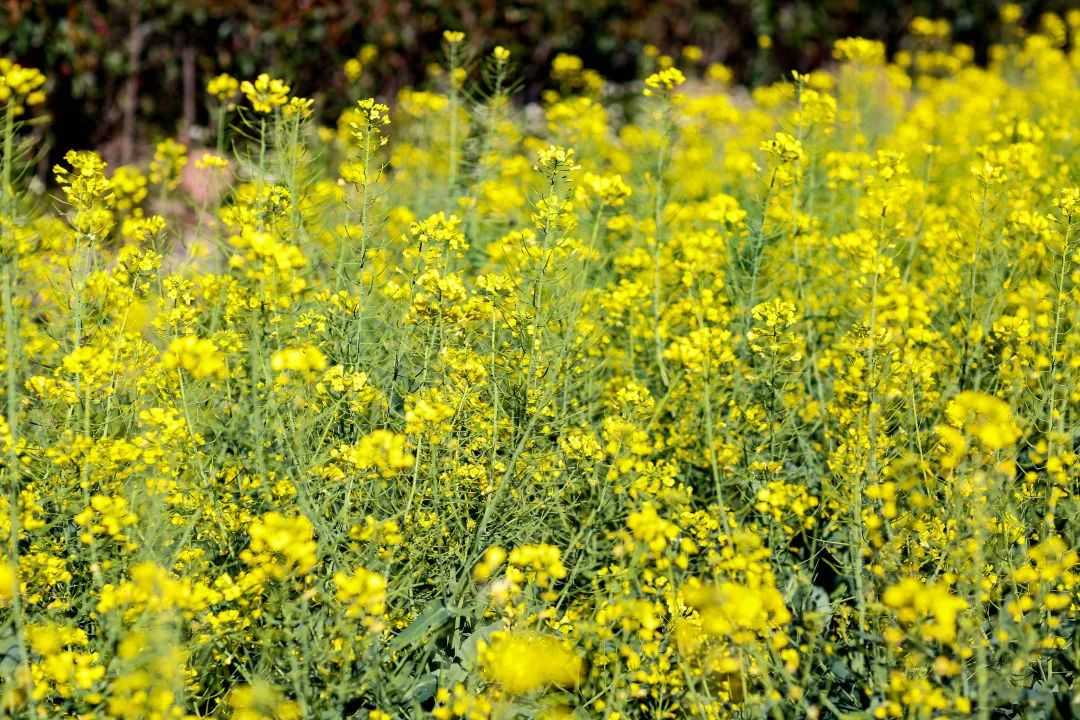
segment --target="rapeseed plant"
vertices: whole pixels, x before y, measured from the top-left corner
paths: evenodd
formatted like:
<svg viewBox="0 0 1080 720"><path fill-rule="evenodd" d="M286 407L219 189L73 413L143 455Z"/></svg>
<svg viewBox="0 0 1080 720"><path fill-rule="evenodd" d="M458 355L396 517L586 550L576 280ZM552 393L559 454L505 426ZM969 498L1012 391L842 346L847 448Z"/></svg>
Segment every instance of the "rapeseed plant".
<svg viewBox="0 0 1080 720"><path fill-rule="evenodd" d="M701 67L701 49L645 54L639 96L628 101L577 56L558 54L539 109L515 107L514 57L502 46L483 56L462 32L445 32L446 67L433 69L430 85L384 101L361 95L378 49L363 47L344 69L358 96L331 126L320 127L315 103L272 76L209 79L214 153L163 140L144 165L110 168L98 153L72 150L54 170L57 191L49 201L30 191L30 123L48 85L44 74L1 59L0 254L4 313L0 591L0 707L9 718L428 718L1051 717L1076 712L1080 661L1080 154L1080 14L1040 17L1038 31L1023 31L1019 6L1002 6L1008 36L981 68L944 22L918 17L900 54L862 37L836 42L833 65L737 96L724 66ZM182 180L189 163L220 180L222 191L189 198Z"/></svg>

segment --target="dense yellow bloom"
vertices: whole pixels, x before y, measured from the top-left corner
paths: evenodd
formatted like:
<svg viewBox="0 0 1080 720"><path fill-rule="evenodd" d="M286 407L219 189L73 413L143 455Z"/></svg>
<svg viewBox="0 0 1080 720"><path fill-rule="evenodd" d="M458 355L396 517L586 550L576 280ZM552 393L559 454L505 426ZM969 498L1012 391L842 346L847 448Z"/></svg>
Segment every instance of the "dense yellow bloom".
<svg viewBox="0 0 1080 720"><path fill-rule="evenodd" d="M583 669L583 663L581 657L560 640L552 636L530 633L504 632L497 633L481 648L480 655L485 675L513 695L524 695L549 686L572 687L577 683Z"/></svg>
<svg viewBox="0 0 1080 720"><path fill-rule="evenodd" d="M575 55L559 52L552 61L551 76L556 79L561 79L572 76L580 72L585 68L582 59Z"/></svg>
<svg viewBox="0 0 1080 720"><path fill-rule="evenodd" d="M468 248L467 239L461 229L462 224L461 219L456 215L452 214L448 216L443 212L439 212L420 221L412 223L409 228L410 244L416 246L415 255L422 257L426 246L429 255L424 259L434 261L445 249L460 251Z"/></svg>
<svg viewBox="0 0 1080 720"><path fill-rule="evenodd" d="M268 576L282 580L294 575L303 575L310 571L317 562L317 545L314 539L313 527L308 519L301 515L288 517L274 510L253 521L248 530L251 541L247 549L239 554L244 562Z"/></svg>
<svg viewBox="0 0 1080 720"><path fill-rule="evenodd" d="M386 609L386 578L363 568L358 568L351 575L340 571L334 574L333 580L337 589L335 597L346 607L346 615L350 617L365 617L372 628L377 627L372 618L382 615Z"/></svg>
<svg viewBox="0 0 1080 720"><path fill-rule="evenodd" d="M1014 573L1014 578L1017 582L1033 585L1045 584L1051 587L1059 587L1067 592L1076 588L1075 581L1079 576L1074 570L1080 563L1080 554L1077 549L1069 547L1059 535L1052 535L1028 551L1030 562L1017 569Z"/></svg>
<svg viewBox="0 0 1080 720"><path fill-rule="evenodd" d="M168 369L183 369L197 379L212 378L225 378L227 371L224 357L212 340L193 336L184 336L171 341L162 356L162 366Z"/></svg>
<svg viewBox="0 0 1080 720"><path fill-rule="evenodd" d="M93 495L85 508L73 518L75 524L85 529L79 535L81 541L88 544L93 544L100 538L106 538L121 543L129 550L134 547L130 542L125 530L138 522L138 516L130 511L126 498L103 495Z"/></svg>
<svg viewBox="0 0 1080 720"><path fill-rule="evenodd" d="M343 445L333 452L333 456L358 469L375 471L384 478L390 478L398 473L413 468L415 461L408 440L402 435L383 429L378 429L359 439L355 445Z"/></svg>
<svg viewBox="0 0 1080 720"><path fill-rule="evenodd" d="M942 20L917 17L891 59L877 39L837 41L834 64L745 91L699 47L644 47L645 99L569 54L556 55L537 104L515 103L511 53L471 54L460 31L442 35L448 61L422 89L366 87L380 52L365 45L344 65L348 89L366 100L306 99L266 74L243 84L224 74L206 84L219 148L209 154L165 140L113 171L96 152L67 152L50 190L15 162L0 201L0 536L11 540L0 553L0 715L128 719L359 717L488 720L501 717L700 718L837 715L913 718L1008 715L1075 691L1072 644L1080 598L1077 418L1080 414L1080 199L1075 176L1075 128L1080 126L1080 12L1024 20L1021 7L1002 7L1003 34L983 65ZM0 95L28 107L44 87L36 74L0 62ZM17 158L35 158L43 128L11 122ZM761 49L781 40L772 18L761 18Z"/></svg>
<svg viewBox="0 0 1080 720"><path fill-rule="evenodd" d="M327 364L326 358L318 348L311 346L304 346L297 348L287 348L276 352L271 355L270 365L273 370L279 372L283 371L310 372L326 370Z"/></svg>
<svg viewBox="0 0 1080 720"><path fill-rule="evenodd" d="M1080 212L1080 187L1063 188L1054 202L1054 205L1059 208L1066 217L1071 219Z"/></svg>
<svg viewBox="0 0 1080 720"><path fill-rule="evenodd" d="M702 630L709 634L725 638L736 644L748 644L758 637L767 635L789 622L791 618L782 594L769 579L754 575L745 583L726 581L710 584L695 581L683 588L686 603L700 613Z"/></svg>
<svg viewBox="0 0 1080 720"><path fill-rule="evenodd" d="M909 30L913 35L931 38L947 38L951 30L950 24L947 20L941 19L936 20L922 16L916 16L909 24Z"/></svg>
<svg viewBox="0 0 1080 720"><path fill-rule="evenodd" d="M964 391L957 395L949 404L946 411L948 418L954 426L963 430L965 434L978 440L989 450L1001 450L1014 444L1022 434L1014 420L1009 405L1001 400L987 394L968 391Z"/></svg>
<svg viewBox="0 0 1080 720"><path fill-rule="evenodd" d="M102 588L96 610L102 614L115 609L154 614L180 610L190 616L196 611L204 609L209 603L219 598L215 592L205 587L194 587L190 581L172 576L166 570L151 562L145 562L135 565L130 571L130 578L115 585L107 584Z"/></svg>
<svg viewBox="0 0 1080 720"><path fill-rule="evenodd" d="M35 682L34 693L36 699L40 700L49 695L51 690L64 698L71 698L81 691L90 690L106 673L98 653L70 649L84 647L89 644L89 639L83 630L50 623L30 625L26 633L30 648L36 657L31 667Z"/></svg>
<svg viewBox="0 0 1080 720"><path fill-rule="evenodd" d="M645 502L641 510L630 514L627 519L627 525L635 539L647 545L652 552L660 552L673 540L677 537L680 531L679 527L659 516L651 503Z"/></svg>
<svg viewBox="0 0 1080 720"><path fill-rule="evenodd" d="M562 561L560 548L545 544L538 545L525 545L516 547L510 552L508 560L509 566L507 577L515 585L521 586L526 582L530 582L542 588L548 588L557 580L567 577L567 570Z"/></svg>
<svg viewBox="0 0 1080 720"><path fill-rule="evenodd" d="M961 598L955 596L947 586L941 583L928 582L918 578L905 578L886 590L882 598L884 604L896 612L897 618L904 627L915 627L919 635L925 640L951 644L956 638L958 615L967 608L967 603Z"/></svg>
<svg viewBox="0 0 1080 720"><path fill-rule="evenodd" d="M148 181L146 176L137 168L133 166L120 166L114 170L110 179L111 187L116 198L115 205L116 209L122 211L129 211L140 205L146 198L148 193L147 188Z"/></svg>
<svg viewBox="0 0 1080 720"><path fill-rule="evenodd" d="M711 63L706 70L706 77L711 80L725 86L730 85L733 79L734 75L731 69L725 65L718 63Z"/></svg>
<svg viewBox="0 0 1080 720"><path fill-rule="evenodd" d="M806 527L812 526L816 521L812 513L819 503L818 498L808 494L805 488L796 484L786 483L780 479L768 482L767 486L759 490L756 495L755 509L762 513L770 516L778 522L785 518L788 513L792 514L799 523ZM788 532L793 531L785 527Z"/></svg>

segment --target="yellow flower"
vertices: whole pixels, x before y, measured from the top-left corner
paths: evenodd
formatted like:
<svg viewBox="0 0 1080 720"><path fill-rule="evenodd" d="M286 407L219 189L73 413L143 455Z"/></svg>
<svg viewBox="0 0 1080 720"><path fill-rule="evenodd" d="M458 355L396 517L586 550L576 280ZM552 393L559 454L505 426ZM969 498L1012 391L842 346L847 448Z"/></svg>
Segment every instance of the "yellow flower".
<svg viewBox="0 0 1080 720"><path fill-rule="evenodd" d="M670 92L684 83L686 79L682 72L676 68L672 67L658 71L649 76L645 80L645 87L643 94L647 96L652 95L656 90L660 90L666 93Z"/></svg>
<svg viewBox="0 0 1080 720"><path fill-rule="evenodd" d="M218 379L226 378L227 370L224 357L212 340L189 335L174 339L170 342L166 351L162 356L162 366L167 369L183 369L197 379L211 378Z"/></svg>
<svg viewBox="0 0 1080 720"><path fill-rule="evenodd" d="M113 226L113 218L111 210L115 200L111 181L104 176L107 165L98 153L91 151L68 151L63 158L71 166L56 165L53 170L58 185L62 188L66 200L74 211L71 221L72 227L79 233L99 239L107 235Z"/></svg>
<svg viewBox="0 0 1080 720"><path fill-rule="evenodd" d="M497 683L510 695L524 695L551 686L573 688L578 683L583 671L583 660L567 643L554 636L523 632L502 632L493 634L491 641L483 644L480 653L481 663L485 676Z"/></svg>
<svg viewBox="0 0 1080 720"><path fill-rule="evenodd" d="M283 107L282 112L285 117L295 117L301 120L305 120L311 117L313 113L314 100L309 98L291 97L286 105Z"/></svg>
<svg viewBox="0 0 1080 720"><path fill-rule="evenodd" d="M288 100L291 88L281 80L272 78L266 73L262 73L253 81L245 81L240 85L240 89L252 106L255 112L265 114L272 112L274 108L284 105Z"/></svg>
<svg viewBox="0 0 1080 720"><path fill-rule="evenodd" d="M1004 171L1003 167L994 164L988 161L984 161L981 163L973 164L971 168L971 173L985 185L989 186L1003 183L1007 180L1007 176Z"/></svg>
<svg viewBox="0 0 1080 720"><path fill-rule="evenodd" d="M209 152L204 152L195 163L195 167L199 169L204 169L222 171L229 167L229 160L215 153Z"/></svg>
<svg viewBox="0 0 1080 720"><path fill-rule="evenodd" d="M627 519L627 525L635 539L647 545L652 552L659 553L673 540L678 536L680 529L677 525L659 516L651 502L645 502L640 510L630 514Z"/></svg>
<svg viewBox="0 0 1080 720"><path fill-rule="evenodd" d="M949 404L946 409L946 414L953 426L960 428L970 437L976 438L989 450L1001 450L1011 446L1021 437L1021 430L1015 422L1008 404L1001 400L984 393L965 391L958 394Z"/></svg>
<svg viewBox="0 0 1080 720"><path fill-rule="evenodd" d="M868 65L879 65L885 62L885 45L879 41L856 37L838 39L834 44L833 53L834 59L844 62L862 63Z"/></svg>
<svg viewBox="0 0 1080 720"><path fill-rule="evenodd" d="M538 152L538 163L535 167L539 170L542 169L552 173L561 170L563 171L579 169L575 162L575 149L552 145Z"/></svg>
<svg viewBox="0 0 1080 720"><path fill-rule="evenodd" d="M682 50L682 55L688 62L697 63L701 61L703 57L703 52L701 48L695 45L687 45Z"/></svg>
<svg viewBox="0 0 1080 720"><path fill-rule="evenodd" d="M568 79L580 73L584 68L583 62L581 58L575 55L564 53L558 53L552 62L552 69L551 74L554 79Z"/></svg>
<svg viewBox="0 0 1080 720"><path fill-rule="evenodd" d="M327 363L325 355L316 347L309 345L305 345L300 347L283 349L272 354L271 359L271 368L277 372L287 371L304 372L322 371L326 369Z"/></svg>
<svg viewBox="0 0 1080 720"><path fill-rule="evenodd" d="M343 460L357 469L377 471L382 478L390 478L398 473L412 468L415 460L405 436L383 429L378 429L359 439L354 445L342 445L331 453L333 458Z"/></svg>
<svg viewBox="0 0 1080 720"><path fill-rule="evenodd" d="M782 162L788 162L797 161L803 158L804 154L803 146L801 142L789 134L782 132L777 132L775 136L772 140L764 141L760 144L760 149L776 157Z"/></svg>
<svg viewBox="0 0 1080 720"><path fill-rule="evenodd" d="M929 582L922 579L909 577L903 579L886 590L882 598L883 603L896 612L897 617L904 627L916 627L920 636L925 640L951 644L956 639L957 619L960 613L968 607L964 599L954 596L944 583Z"/></svg>
<svg viewBox="0 0 1080 720"><path fill-rule="evenodd" d="M1005 3L999 7L999 15L1002 22L1008 25L1016 24L1022 17L1023 11L1022 7L1016 3Z"/></svg>
<svg viewBox="0 0 1080 720"><path fill-rule="evenodd" d="M350 58L345 63L343 69L347 79L354 82L359 79L363 71L363 65L359 59L355 58Z"/></svg>
<svg viewBox="0 0 1080 720"><path fill-rule="evenodd" d="M170 139L166 139L156 145L153 159L149 167L149 178L151 182L162 185L171 190L179 187L182 179L182 174L188 160L187 153L187 147Z"/></svg>
<svg viewBox="0 0 1080 720"><path fill-rule="evenodd" d="M297 701L286 700L281 690L265 682L257 682L250 685L238 685L228 693L227 701L233 712L230 717L234 720L300 720L305 716Z"/></svg>
<svg viewBox="0 0 1080 720"><path fill-rule="evenodd" d="M14 567L5 557L0 562L0 607L8 605L18 590L18 582Z"/></svg>
<svg viewBox="0 0 1080 720"><path fill-rule="evenodd" d="M1061 190L1053 204L1057 207L1061 209L1063 215L1070 219L1079 214L1080 214L1080 187L1069 187Z"/></svg>
<svg viewBox="0 0 1080 720"><path fill-rule="evenodd" d="M702 630L706 633L724 638L735 644L747 644L776 630L790 621L791 617L782 595L771 578L752 574L745 583L729 581L707 584L694 580L682 589L687 605L698 610L701 617Z"/></svg>
<svg viewBox="0 0 1080 720"><path fill-rule="evenodd" d="M734 74L730 68L720 63L711 63L706 70L706 76L708 79L726 86L731 84L734 78Z"/></svg>
<svg viewBox="0 0 1080 720"><path fill-rule="evenodd" d="M240 87L239 81L235 78L228 74L223 73L211 79L207 84L206 92L222 102L227 102L234 98Z"/></svg>
<svg viewBox="0 0 1080 720"><path fill-rule="evenodd" d="M621 175L617 174L600 176L592 173L585 173L583 179L584 186L595 196L599 199L602 205L613 208L620 208L624 206L626 201L632 194L632 189L623 179Z"/></svg>
<svg viewBox="0 0 1080 720"><path fill-rule="evenodd" d="M34 106L43 103L46 95L40 89L45 85L46 77L38 70L21 66L7 58L0 58L0 107L10 106L14 115L18 116L24 113L26 106Z"/></svg>
<svg viewBox="0 0 1080 720"><path fill-rule="evenodd" d="M247 529L251 540L247 549L240 553L240 559L267 576L283 580L294 574L303 576L317 564L317 547L311 522L303 515L288 517L277 511L271 511L253 521Z"/></svg>
<svg viewBox="0 0 1080 720"><path fill-rule="evenodd" d="M567 568L563 565L560 548L546 544L516 546L510 553L508 577L516 585L522 585L528 581L544 589L550 588L555 581L567 577Z"/></svg>
<svg viewBox="0 0 1080 720"><path fill-rule="evenodd" d="M473 569L473 579L479 582L485 581L505 562L507 555L503 548L496 546L490 546L485 551L483 556Z"/></svg>
<svg viewBox="0 0 1080 720"><path fill-rule="evenodd" d="M126 165L118 167L114 170L110 179L111 187L115 196L115 206L118 211L127 212L137 208L146 198L148 193L147 188L148 181L145 175L134 166Z"/></svg>
<svg viewBox="0 0 1080 720"><path fill-rule="evenodd" d="M492 704L485 695L469 691L460 683L456 683L451 691L446 688L439 688L435 695L435 706L431 713L434 720L453 720L457 718L464 720L488 720L491 716Z"/></svg>
<svg viewBox="0 0 1080 720"><path fill-rule="evenodd" d="M383 576L360 567L350 574L339 571L334 574L333 581L337 589L335 597L346 607L345 613L347 617L362 617L370 623L369 628L374 629L377 625L376 618L386 611L386 580Z"/></svg>
<svg viewBox="0 0 1080 720"><path fill-rule="evenodd" d="M90 497L89 505L73 518L75 524L85 528L79 536L81 541L87 544L95 544L97 538L108 538L124 545L125 549L129 551L135 547L130 543L125 529L138 523L138 516L130 511L126 498L96 494Z"/></svg>
<svg viewBox="0 0 1080 720"><path fill-rule="evenodd" d="M358 101L354 113L355 120L349 123L351 139L358 148L377 148L386 144L389 140L384 134L383 128L391 124L388 106L377 102L371 98ZM362 182L367 178L360 178Z"/></svg>

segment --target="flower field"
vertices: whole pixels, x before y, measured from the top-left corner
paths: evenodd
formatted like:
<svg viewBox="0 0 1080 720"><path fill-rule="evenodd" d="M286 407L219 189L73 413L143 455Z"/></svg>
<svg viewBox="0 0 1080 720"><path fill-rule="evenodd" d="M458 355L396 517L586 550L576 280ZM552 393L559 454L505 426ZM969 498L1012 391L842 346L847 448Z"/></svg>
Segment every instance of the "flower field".
<svg viewBox="0 0 1080 720"><path fill-rule="evenodd" d="M1009 35L981 66L944 23L918 18L901 53L862 37L838 41L826 67L747 91L722 67L650 52L642 82L616 87L571 54L557 57L541 104L515 103L515 57L456 31L444 33L444 62L425 85L390 98L358 98L337 118L284 77L204 77L210 124L203 148L163 138L141 164L110 166L95 151L73 150L42 180L34 176L49 73L0 59L0 309L3 313L0 528L0 715L13 718L226 719L945 718L1074 717L1080 702L1080 10L1022 29L1008 4Z"/></svg>

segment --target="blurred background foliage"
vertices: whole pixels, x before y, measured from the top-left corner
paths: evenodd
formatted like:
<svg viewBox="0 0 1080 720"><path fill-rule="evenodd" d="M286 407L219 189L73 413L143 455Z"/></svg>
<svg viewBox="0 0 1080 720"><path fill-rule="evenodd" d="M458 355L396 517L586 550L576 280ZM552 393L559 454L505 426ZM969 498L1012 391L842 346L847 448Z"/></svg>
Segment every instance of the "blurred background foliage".
<svg viewBox="0 0 1080 720"><path fill-rule="evenodd" d="M318 97L330 112L351 102L358 88L349 82L342 67L367 44L378 48L378 56L366 63L360 81L367 94L390 98L401 86L422 83L429 65L442 60L442 30L463 29L476 51L486 52L498 43L510 49L520 70L525 100L535 100L544 87L552 58L561 51L579 55L587 66L615 81L633 80L639 73L647 43L677 57L688 46L700 47L702 63L721 62L732 68L736 82L753 85L776 80L783 69L808 70L828 61L833 40L854 34L882 39L892 52L899 47L911 19L919 15L950 20L955 40L972 45L978 60L1000 36L999 1L943 0L718 0L263 0L6 0L0 7L0 54L42 69L50 76L48 111L58 122L51 123L52 148L97 147L112 161L129 162L140 144L155 136L177 133L185 138L205 120L202 90L208 77L224 71L245 79L263 70L292 81L295 93ZM1022 1L1026 22L1034 23L1042 12L1064 12L1072 0Z"/></svg>

